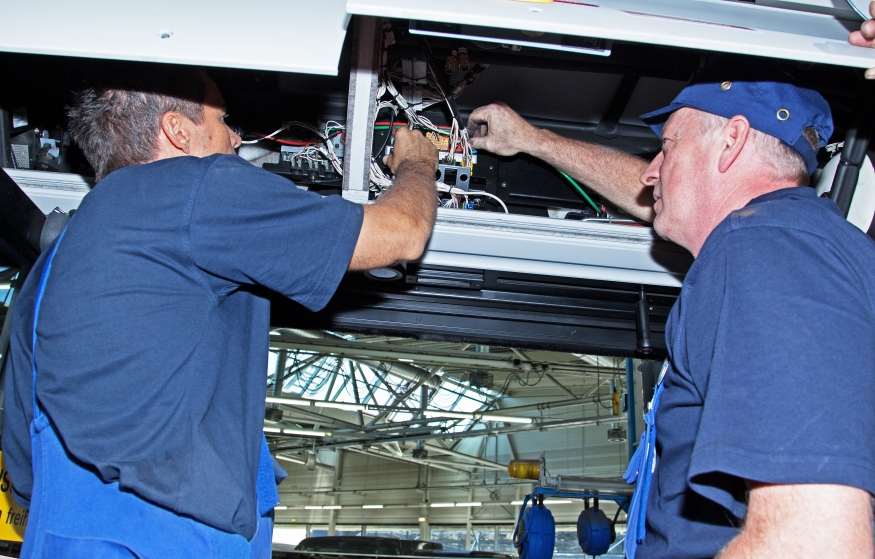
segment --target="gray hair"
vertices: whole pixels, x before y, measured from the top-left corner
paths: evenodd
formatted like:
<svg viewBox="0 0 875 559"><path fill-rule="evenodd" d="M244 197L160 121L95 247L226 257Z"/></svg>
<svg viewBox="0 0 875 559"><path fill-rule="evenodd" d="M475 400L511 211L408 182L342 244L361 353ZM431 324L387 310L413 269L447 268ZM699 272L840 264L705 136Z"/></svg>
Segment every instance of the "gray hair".
<svg viewBox="0 0 875 559"><path fill-rule="evenodd" d="M810 181L807 165L801 155L775 137L751 128L749 138L756 152L768 170L771 180L776 182L791 181L800 186L807 186ZM725 127L730 120L721 116L699 110L695 110L699 115L700 130L703 135L713 137ZM817 133L813 127L807 127L803 134L816 151L819 147L819 139Z"/></svg>
<svg viewBox="0 0 875 559"><path fill-rule="evenodd" d="M163 114L173 111L178 112L199 125L203 120L203 104L206 93L205 74L195 68L181 66L153 67L132 71L101 86L86 88L77 94L71 106L67 107L70 130L74 139L95 171L95 178L99 181L113 171L126 166L153 161L157 156L158 140Z"/></svg>

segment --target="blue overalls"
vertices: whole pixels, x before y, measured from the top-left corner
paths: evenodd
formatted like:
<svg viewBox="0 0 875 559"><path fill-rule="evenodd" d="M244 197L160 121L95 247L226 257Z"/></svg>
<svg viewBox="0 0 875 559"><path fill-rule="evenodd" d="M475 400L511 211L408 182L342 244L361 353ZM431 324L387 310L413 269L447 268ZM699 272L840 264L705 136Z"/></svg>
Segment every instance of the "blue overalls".
<svg viewBox="0 0 875 559"><path fill-rule="evenodd" d="M645 430L642 434L638 447L631 459L627 470L623 477L626 482L635 486L627 518L627 529L625 543L625 554L627 559L634 559L638 544L643 542L646 534L646 515L652 477L657 465L656 444L656 430L655 417L664 385L664 378L669 366L669 362L667 358L661 370L648 411L644 414Z"/></svg>
<svg viewBox="0 0 875 559"><path fill-rule="evenodd" d="M59 237L45 263L37 294L33 324L32 389L33 421L30 427L32 452L33 486L29 519L20 557L30 559L101 559L134 558L148 559L201 558L230 559L251 558L266 559L271 556L273 509L279 501L272 460L266 442L262 437L257 483L259 517L255 536L249 542L242 535L225 532L145 501L133 493L120 490L118 482L106 483L93 471L69 454L61 442L55 429L39 405L35 391L37 370L35 355L39 310L54 257L66 230Z"/></svg>

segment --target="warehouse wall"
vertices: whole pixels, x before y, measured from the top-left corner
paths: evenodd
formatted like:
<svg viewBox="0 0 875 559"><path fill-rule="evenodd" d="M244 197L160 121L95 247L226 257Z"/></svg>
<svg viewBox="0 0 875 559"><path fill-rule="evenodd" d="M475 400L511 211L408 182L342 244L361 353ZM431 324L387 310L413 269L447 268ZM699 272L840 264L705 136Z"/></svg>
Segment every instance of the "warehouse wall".
<svg viewBox="0 0 875 559"><path fill-rule="evenodd" d="M422 508L419 503L444 503L510 501L521 499L530 491L531 483L509 478L506 472L483 469L475 470L470 476L415 464L398 462L349 450L318 452L317 460L327 466L335 466L341 453L343 454L337 491L333 491L335 472L321 467L311 471L305 466L287 462L281 462L290 475L280 487L282 505L291 507L277 512L277 524L328 524L333 513L337 525L416 525L419 517L427 517L430 524L464 524L468 522L479 523L514 522L518 510L517 506L501 506ZM621 476L627 464L627 444L607 441L608 424L512 435L519 458L537 459L544 451L550 473L579 474L609 477ZM486 437L483 459L506 464L512 457L506 435ZM572 505L550 506L558 522L575 522L583 503L575 501ZM484 437L464 439L456 450L475 456L479 453ZM305 510L300 506L341 505L339 510ZM361 505L384 505L383 509L361 509ZM615 507L606 503L604 509L612 515Z"/></svg>

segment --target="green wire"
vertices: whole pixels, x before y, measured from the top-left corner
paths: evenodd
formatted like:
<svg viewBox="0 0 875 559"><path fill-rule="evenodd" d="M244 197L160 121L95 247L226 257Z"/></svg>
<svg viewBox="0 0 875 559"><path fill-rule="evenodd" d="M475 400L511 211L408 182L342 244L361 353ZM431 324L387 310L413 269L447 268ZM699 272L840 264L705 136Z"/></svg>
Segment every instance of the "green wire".
<svg viewBox="0 0 875 559"><path fill-rule="evenodd" d="M557 168L555 169L568 180L578 191L595 210L597 215L601 213L600 209L586 193L578 183L574 179L564 172Z"/></svg>

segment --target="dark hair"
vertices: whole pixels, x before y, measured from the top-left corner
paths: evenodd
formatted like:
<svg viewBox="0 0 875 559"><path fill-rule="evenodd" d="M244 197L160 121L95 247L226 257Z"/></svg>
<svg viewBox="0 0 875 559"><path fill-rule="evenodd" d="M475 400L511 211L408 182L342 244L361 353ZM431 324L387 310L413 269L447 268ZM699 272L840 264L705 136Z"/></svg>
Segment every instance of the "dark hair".
<svg viewBox="0 0 875 559"><path fill-rule="evenodd" d="M101 180L114 170L130 165L152 161L157 155L157 141L163 115L170 111L177 111L199 125L203 120L203 104L206 93L205 75L197 68L181 66L148 66L125 72L119 77L109 79L99 86L89 87L77 93L71 106L67 107L70 130L74 139L95 171L96 180Z"/></svg>

